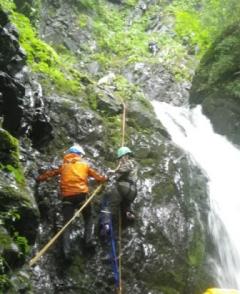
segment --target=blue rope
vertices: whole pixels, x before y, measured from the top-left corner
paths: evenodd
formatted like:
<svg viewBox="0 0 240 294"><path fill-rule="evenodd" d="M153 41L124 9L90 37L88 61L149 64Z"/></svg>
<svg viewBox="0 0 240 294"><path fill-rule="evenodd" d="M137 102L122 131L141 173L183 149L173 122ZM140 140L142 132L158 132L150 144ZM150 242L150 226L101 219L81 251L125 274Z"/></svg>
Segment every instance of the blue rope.
<svg viewBox="0 0 240 294"><path fill-rule="evenodd" d="M118 262L117 258L116 245L113 227L112 220L112 216L110 212L109 219L109 238L108 243L110 246L111 252L110 250L111 261L114 278L115 287L118 288L119 288L119 277ZM105 210L107 206L107 202L106 200L102 202L102 215L104 214L104 210ZM103 216L102 216L100 216L100 223L102 223L102 225L106 225L102 222L104 218Z"/></svg>
<svg viewBox="0 0 240 294"><path fill-rule="evenodd" d="M110 216L110 233L111 251L111 257L114 277L115 285L116 288L119 288L119 276L118 263L116 249L115 239L114 234L112 222L112 218Z"/></svg>

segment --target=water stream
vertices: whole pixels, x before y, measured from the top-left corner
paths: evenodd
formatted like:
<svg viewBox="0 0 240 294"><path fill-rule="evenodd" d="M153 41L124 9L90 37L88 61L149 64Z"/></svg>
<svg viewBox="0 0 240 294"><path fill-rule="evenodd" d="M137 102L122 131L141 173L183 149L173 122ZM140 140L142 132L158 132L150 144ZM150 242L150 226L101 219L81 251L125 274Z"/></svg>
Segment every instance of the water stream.
<svg viewBox="0 0 240 294"><path fill-rule="evenodd" d="M240 150L235 147L224 137L215 133L209 120L202 114L201 107L199 106L192 110L182 107L176 107L163 102L158 102L154 101L153 105L158 118L168 131L171 136L174 143L186 151L194 162L201 167L209 180L209 195L211 207L211 211L209 217L209 222L210 230L214 240L217 245L217 253L212 261L214 273L216 277L217 286L223 288L231 288L240 289Z"/></svg>

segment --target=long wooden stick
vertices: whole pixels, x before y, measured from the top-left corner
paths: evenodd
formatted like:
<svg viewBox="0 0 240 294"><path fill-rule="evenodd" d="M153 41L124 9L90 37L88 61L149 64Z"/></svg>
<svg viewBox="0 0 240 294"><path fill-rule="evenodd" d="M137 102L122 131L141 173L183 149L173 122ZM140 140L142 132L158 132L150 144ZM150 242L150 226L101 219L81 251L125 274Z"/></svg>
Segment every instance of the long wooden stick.
<svg viewBox="0 0 240 294"><path fill-rule="evenodd" d="M74 215L61 229L39 252L30 260L29 265L29 266L33 266L40 258L49 248L59 237L64 231L73 221L74 219L78 217L81 212L89 203L93 198L101 189L103 185L102 184L98 186L98 187L85 202L80 208Z"/></svg>
<svg viewBox="0 0 240 294"><path fill-rule="evenodd" d="M122 119L122 139L121 146L124 146L125 142L125 137L126 121L126 106L124 102L122 101L123 108Z"/></svg>

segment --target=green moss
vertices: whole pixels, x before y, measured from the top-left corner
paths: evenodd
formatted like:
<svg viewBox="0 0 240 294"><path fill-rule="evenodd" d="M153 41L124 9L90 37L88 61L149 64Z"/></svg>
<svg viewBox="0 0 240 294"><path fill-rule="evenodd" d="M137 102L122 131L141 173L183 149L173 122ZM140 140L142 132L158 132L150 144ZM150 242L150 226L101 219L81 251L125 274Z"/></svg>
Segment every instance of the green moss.
<svg viewBox="0 0 240 294"><path fill-rule="evenodd" d="M1 151L0 160L0 164L2 164L4 166L8 164L10 164L14 167L18 168L19 166L19 151L18 140L12 136L6 130L2 129L0 129L0 153Z"/></svg>
<svg viewBox="0 0 240 294"><path fill-rule="evenodd" d="M0 129L0 171L1 169L12 174L14 177L17 183L21 184L25 184L25 179L19 159L19 149L18 140L12 136L6 131L2 129Z"/></svg>
<svg viewBox="0 0 240 294"><path fill-rule="evenodd" d="M20 251L20 255L24 257L27 256L30 251L30 247L28 243L28 241L25 237L21 236L20 236L18 232L15 232L14 235L13 239L16 244L18 247Z"/></svg>
<svg viewBox="0 0 240 294"><path fill-rule="evenodd" d="M15 8L16 7L14 1L12 0L0 0L0 6L5 10L9 11Z"/></svg>
<svg viewBox="0 0 240 294"><path fill-rule="evenodd" d="M234 79L236 80L230 82L226 85L226 89L228 92L229 93L234 97L238 99L240 99L240 79L238 78Z"/></svg>
<svg viewBox="0 0 240 294"><path fill-rule="evenodd" d="M213 100L218 99L228 100L231 99L239 99L240 95L239 82L239 74L240 68L239 64L240 30L239 23L231 26L219 36L204 56L196 73L193 81L192 94L190 99L193 102L201 103L207 97L212 97Z"/></svg>
<svg viewBox="0 0 240 294"><path fill-rule="evenodd" d="M200 224L197 225L195 227L190 245L190 247L188 251L188 261L191 266L198 267L202 265L204 257L205 252L205 248L204 244L203 235Z"/></svg>
<svg viewBox="0 0 240 294"><path fill-rule="evenodd" d="M10 288L11 284L9 277L5 274L0 274L0 293L6 293L6 291Z"/></svg>
<svg viewBox="0 0 240 294"><path fill-rule="evenodd" d="M99 5L97 0L95 3L95 1L89 0L77 0L76 3L76 4L80 10L92 10L96 8Z"/></svg>
<svg viewBox="0 0 240 294"><path fill-rule="evenodd" d="M87 100L89 105L91 109L96 111L97 109L97 102L98 98L97 98L98 96L96 92L95 87L90 85L86 89Z"/></svg>
<svg viewBox="0 0 240 294"><path fill-rule="evenodd" d="M128 100L132 100L134 96L138 89L134 84L128 82L128 80L124 77L120 75L118 75L115 82L116 84L116 93L120 100L126 101Z"/></svg>
<svg viewBox="0 0 240 294"><path fill-rule="evenodd" d="M210 44L210 38L209 33L206 27L202 24L200 20L197 12L193 11L192 12L188 11L178 10L178 8L175 12L176 20L175 29L178 35L181 39L185 39L189 44L191 46L198 46L199 51L199 54L203 54L209 46Z"/></svg>
<svg viewBox="0 0 240 294"><path fill-rule="evenodd" d="M23 190L21 191L16 187L13 186L11 187L7 185L4 186L2 182L1 185L0 196L1 206L2 207L7 207L15 203L15 207L20 204L24 206L25 204L27 207L31 207L32 203L30 203L29 195L28 195L26 191Z"/></svg>
<svg viewBox="0 0 240 294"><path fill-rule="evenodd" d="M78 25L81 29L82 28L86 27L88 22L89 18L88 16L82 13L80 15L79 13L78 20Z"/></svg>
<svg viewBox="0 0 240 294"><path fill-rule="evenodd" d="M39 39L29 19L25 16L15 11L15 6L12 1L0 1L1 5L9 12L11 20L16 26L20 35L20 42L27 54L27 62L34 72L43 74L41 76L42 82L45 87L45 90L51 90L54 86L56 91L72 94L76 94L81 90L82 76L77 70L74 70L74 63L76 63L76 58L69 53L67 54L58 54L53 48L43 41Z"/></svg>
<svg viewBox="0 0 240 294"><path fill-rule="evenodd" d="M11 19L18 29L20 33L20 42L22 46L25 50L27 54L28 63L31 67L34 72L38 72L42 73L46 76L43 80L43 84L50 89L53 83L58 91L65 92L73 94L78 92L80 89L80 84L79 80L74 78L70 71L71 66L65 64L64 58L61 58L53 48L38 38L36 33L33 28L28 18L16 12L12 12Z"/></svg>
<svg viewBox="0 0 240 294"><path fill-rule="evenodd" d="M6 231L0 227L0 241L1 247L0 249L1 253L2 253L4 249L9 249L12 241L12 239L7 232L8 231ZM4 266L3 265L2 263L3 263L2 259L0 259L0 268ZM0 221L1 219L1 213L0 215Z"/></svg>
<svg viewBox="0 0 240 294"><path fill-rule="evenodd" d="M124 3L126 5L132 6L135 7L138 2L138 0L125 0Z"/></svg>
<svg viewBox="0 0 240 294"><path fill-rule="evenodd" d="M169 178L163 178L161 182L153 187L153 195L154 195L158 196L154 198L154 202L155 204L159 204L166 201L166 202L170 202L170 201L176 194L176 187L173 181Z"/></svg>
<svg viewBox="0 0 240 294"><path fill-rule="evenodd" d="M106 129L106 137L104 141L107 142L107 151L109 147L110 148L116 149L120 146L121 146L122 135L121 128L121 120L120 116L114 116L112 117L106 117L104 120L104 126Z"/></svg>

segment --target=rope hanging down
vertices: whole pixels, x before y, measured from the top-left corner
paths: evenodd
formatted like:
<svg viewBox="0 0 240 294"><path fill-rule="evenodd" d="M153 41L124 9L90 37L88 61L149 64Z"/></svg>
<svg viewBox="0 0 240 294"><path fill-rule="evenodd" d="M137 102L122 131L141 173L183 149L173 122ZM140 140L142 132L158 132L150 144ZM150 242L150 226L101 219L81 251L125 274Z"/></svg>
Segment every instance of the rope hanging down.
<svg viewBox="0 0 240 294"><path fill-rule="evenodd" d="M121 146L124 146L125 142L125 136L126 120L126 106L124 102L122 101L123 108L122 119L122 139Z"/></svg>
<svg viewBox="0 0 240 294"><path fill-rule="evenodd" d="M119 282L119 286L117 290L117 294L122 294L122 255L121 249L122 250L121 246L122 238L122 221L121 212L119 208L119 232L118 249L118 253L119 251L118 258L118 264ZM122 138L121 145L122 147L125 145L125 141L126 123L126 104L121 100L123 108L122 119Z"/></svg>
<svg viewBox="0 0 240 294"><path fill-rule="evenodd" d="M122 256L121 249L122 251L121 247L121 243L122 239L121 241L122 233L122 221L121 212L119 209L119 232L118 249L119 253L118 260L118 265L119 279L119 283L118 294L122 294L122 265L121 258Z"/></svg>
<svg viewBox="0 0 240 294"><path fill-rule="evenodd" d="M96 189L85 202L74 215L62 228L44 247L35 255L35 257L30 260L29 265L32 266L37 262L40 258L49 248L60 236L69 225L79 216L81 212L90 202L97 193L102 189L103 185L104 184L100 184Z"/></svg>

